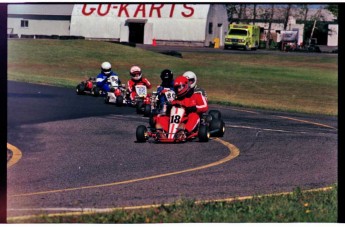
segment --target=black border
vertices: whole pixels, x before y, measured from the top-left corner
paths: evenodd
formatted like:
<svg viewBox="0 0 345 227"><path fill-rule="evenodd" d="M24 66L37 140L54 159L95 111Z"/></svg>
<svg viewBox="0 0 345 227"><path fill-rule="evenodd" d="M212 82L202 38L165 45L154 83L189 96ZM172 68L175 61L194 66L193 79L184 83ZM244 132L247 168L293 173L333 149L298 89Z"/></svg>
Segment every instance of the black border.
<svg viewBox="0 0 345 227"><path fill-rule="evenodd" d="M2 4L1 2L0 7L0 49L1 53L0 62L0 109L1 113L0 118L0 137L1 141L0 151L1 155L0 162L0 215L0 223L6 223L7 210L7 151L7 133L7 4Z"/></svg>

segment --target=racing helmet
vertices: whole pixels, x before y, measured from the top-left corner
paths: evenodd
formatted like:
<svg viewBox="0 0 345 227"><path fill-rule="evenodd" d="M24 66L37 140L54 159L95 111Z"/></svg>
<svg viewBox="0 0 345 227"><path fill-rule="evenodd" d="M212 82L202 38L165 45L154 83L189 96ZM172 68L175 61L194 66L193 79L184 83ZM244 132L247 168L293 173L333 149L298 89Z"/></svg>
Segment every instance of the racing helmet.
<svg viewBox="0 0 345 227"><path fill-rule="evenodd" d="M175 79L174 84L174 90L176 94L177 97L182 97L186 95L189 91L190 90L190 86L189 82L187 78L183 76L179 76Z"/></svg>
<svg viewBox="0 0 345 227"><path fill-rule="evenodd" d="M142 76L142 72L140 67L138 66L132 66L130 69L130 74L132 78L132 79L136 80L140 80Z"/></svg>
<svg viewBox="0 0 345 227"><path fill-rule="evenodd" d="M173 74L171 70L167 69L166 69L162 71L160 75L160 77L162 81L164 84L168 84L172 81L173 77Z"/></svg>
<svg viewBox="0 0 345 227"><path fill-rule="evenodd" d="M193 88L196 86L197 78L196 74L194 72L190 71L187 71L182 75L187 78L190 84L190 87Z"/></svg>
<svg viewBox="0 0 345 227"><path fill-rule="evenodd" d="M101 65L101 69L102 71L105 75L109 75L110 74L112 69L111 68L111 64L108 62L103 62Z"/></svg>

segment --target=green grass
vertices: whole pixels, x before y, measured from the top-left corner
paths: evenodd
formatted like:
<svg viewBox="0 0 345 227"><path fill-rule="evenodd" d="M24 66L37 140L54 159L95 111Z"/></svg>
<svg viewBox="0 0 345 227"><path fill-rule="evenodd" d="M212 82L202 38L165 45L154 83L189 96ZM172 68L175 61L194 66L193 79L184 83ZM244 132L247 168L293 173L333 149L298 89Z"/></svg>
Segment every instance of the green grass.
<svg viewBox="0 0 345 227"><path fill-rule="evenodd" d="M234 54L212 53L200 53L182 52L183 58L178 58L141 49L107 42L79 40L8 40L8 79L12 80L61 86L73 88L81 81L91 76L96 76L99 72L100 64L104 61L109 61L124 83L129 79L128 71L131 66L136 64L142 67L144 75L153 83L154 87L160 83L159 74L163 69L168 68L173 70L175 77L188 70L194 71L198 77L198 85L207 91L210 103L221 103L227 105L231 105L316 114L337 115L338 111L338 60L336 56L310 54L310 56L284 54L280 55L266 54Z"/></svg>
<svg viewBox="0 0 345 227"><path fill-rule="evenodd" d="M198 202L191 200L181 200L169 205L162 205L150 208L142 209L116 210L106 213L99 213L75 215L64 215L52 217L45 215L27 219L7 221L11 223L50 223L196 223L267 223L305 222L312 223L316 222L327 223L333 223L337 222L337 186L335 185L328 190L322 191L303 191L298 187L290 194L267 196L255 196L251 199L237 200L230 202Z"/></svg>

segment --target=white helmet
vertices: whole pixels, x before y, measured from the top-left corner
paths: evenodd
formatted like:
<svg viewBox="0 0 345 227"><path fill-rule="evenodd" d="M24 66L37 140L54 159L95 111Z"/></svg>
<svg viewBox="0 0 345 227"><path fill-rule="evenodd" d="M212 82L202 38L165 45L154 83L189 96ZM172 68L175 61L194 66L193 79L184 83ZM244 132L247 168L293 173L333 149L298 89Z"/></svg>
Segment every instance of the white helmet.
<svg viewBox="0 0 345 227"><path fill-rule="evenodd" d="M111 64L108 62L104 62L101 64L101 68L102 72L106 75L109 75L111 71Z"/></svg>
<svg viewBox="0 0 345 227"><path fill-rule="evenodd" d="M130 74L132 78L132 79L136 80L140 80L142 76L142 72L140 67L136 66L132 66L130 69Z"/></svg>
<svg viewBox="0 0 345 227"><path fill-rule="evenodd" d="M194 88L196 86L197 78L195 73L191 71L187 71L182 75L185 77L189 80L190 86L192 88Z"/></svg>

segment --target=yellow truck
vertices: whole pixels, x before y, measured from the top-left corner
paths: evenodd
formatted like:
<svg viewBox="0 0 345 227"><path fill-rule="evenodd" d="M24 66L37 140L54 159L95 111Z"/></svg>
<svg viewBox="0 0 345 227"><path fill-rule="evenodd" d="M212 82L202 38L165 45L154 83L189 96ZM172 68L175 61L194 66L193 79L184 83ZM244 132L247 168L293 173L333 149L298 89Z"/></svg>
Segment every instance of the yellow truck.
<svg viewBox="0 0 345 227"><path fill-rule="evenodd" d="M226 35L224 45L224 49L233 48L243 48L246 50L254 50L258 49L259 45L260 33L260 27L255 25L243 24L230 24L228 34Z"/></svg>

